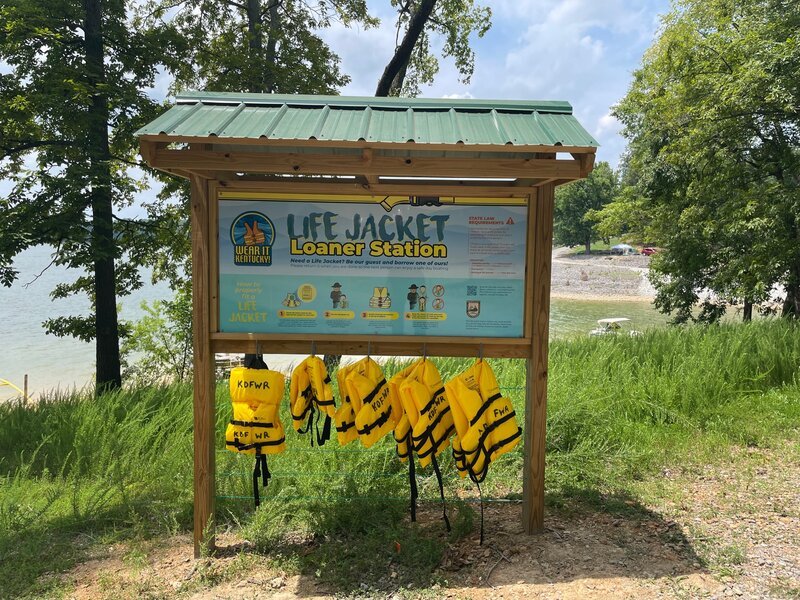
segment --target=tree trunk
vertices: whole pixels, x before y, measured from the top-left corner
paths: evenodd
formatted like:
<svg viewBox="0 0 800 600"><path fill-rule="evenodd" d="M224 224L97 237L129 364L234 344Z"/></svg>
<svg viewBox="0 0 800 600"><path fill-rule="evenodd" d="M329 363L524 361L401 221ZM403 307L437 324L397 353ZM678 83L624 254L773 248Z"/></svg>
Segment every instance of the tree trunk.
<svg viewBox="0 0 800 600"><path fill-rule="evenodd" d="M261 0L247 0L248 40L248 56L250 60L250 73L248 87L248 91L252 93L257 93L264 92L265 84L265 75L262 62L263 36L263 31L261 13Z"/></svg>
<svg viewBox="0 0 800 600"><path fill-rule="evenodd" d="M278 0L273 0L269 6L269 36L266 49L265 62L264 87L263 92L271 93L275 91L276 87L276 52L278 37L281 25L280 17L279 4Z"/></svg>
<svg viewBox="0 0 800 600"><path fill-rule="evenodd" d="M753 306L753 302L749 299L745 299L743 306L743 322L748 322L752 321Z"/></svg>
<svg viewBox="0 0 800 600"><path fill-rule="evenodd" d="M91 244L94 263L95 323L96 349L96 384L98 393L121 387L121 375L117 310L116 306L115 245L113 230L112 182L108 131L109 123L109 111L107 98L103 89L105 82L103 37L103 0L85 0L84 44L88 85L92 95L87 114L87 151L90 167L89 185L92 214Z"/></svg>
<svg viewBox="0 0 800 600"><path fill-rule="evenodd" d="M392 92L399 95L400 88L393 88L393 83L403 85L398 76L401 72L404 74L417 41L424 30L425 26L431 15L437 0L422 0L417 10L412 16L409 22L408 28L402 41L395 51L394 55L388 64L378 83L375 96L380 97L388 96Z"/></svg>
<svg viewBox="0 0 800 600"><path fill-rule="evenodd" d="M591 239L586 238L588 239L585 242L585 253L586 255L590 255L591 253Z"/></svg>
<svg viewBox="0 0 800 600"><path fill-rule="evenodd" d="M786 286L786 295L782 309L782 317L796 319L800 319L800 284L796 283L791 283Z"/></svg>

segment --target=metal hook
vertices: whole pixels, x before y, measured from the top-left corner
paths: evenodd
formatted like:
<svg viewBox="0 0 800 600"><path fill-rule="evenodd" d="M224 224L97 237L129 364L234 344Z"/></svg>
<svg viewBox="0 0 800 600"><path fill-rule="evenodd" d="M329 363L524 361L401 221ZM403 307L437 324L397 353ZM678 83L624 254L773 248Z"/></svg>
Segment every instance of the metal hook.
<svg viewBox="0 0 800 600"><path fill-rule="evenodd" d="M368 340L367 357L368 358L372 357L371 356L371 340Z"/></svg>
<svg viewBox="0 0 800 600"><path fill-rule="evenodd" d="M316 343L315 341L311 341L311 356L314 357L315 357L316 353Z"/></svg>
<svg viewBox="0 0 800 600"><path fill-rule="evenodd" d="M427 360L427 342L423 343L423 360Z"/></svg>
<svg viewBox="0 0 800 600"><path fill-rule="evenodd" d="M483 343L480 343L479 346L478 357L481 362L483 359Z"/></svg>

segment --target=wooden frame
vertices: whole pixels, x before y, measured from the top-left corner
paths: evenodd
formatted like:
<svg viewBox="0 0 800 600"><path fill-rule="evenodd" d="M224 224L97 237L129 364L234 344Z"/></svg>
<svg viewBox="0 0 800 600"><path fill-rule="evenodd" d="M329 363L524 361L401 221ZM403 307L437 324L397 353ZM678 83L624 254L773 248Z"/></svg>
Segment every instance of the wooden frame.
<svg viewBox="0 0 800 600"><path fill-rule="evenodd" d="M216 138L182 140L164 136L144 136L140 139L141 153L150 166L191 180L194 347L194 530L195 557L214 548L215 468L215 390L213 353L220 352L255 352L258 343L268 342L272 353L307 353L313 337L318 353L365 354L370 344L372 354L399 355L421 355L423 348L432 356L478 356L521 358L527 359L525 434L525 458L523 470L523 525L528 534L543 530L549 309L554 191L557 185L587 176L593 167L595 148L536 147L516 148L508 158L478 158L477 151L511 153L508 147L473 148L468 152L458 145L387 144L292 142L294 148L310 148L312 152L298 152L270 140L248 140L254 151L242 152L243 140L224 140L230 151ZM428 195L487 197L525 197L529 206L528 220L523 338L452 338L417 336L370 336L294 334L235 334L219 332L217 242L218 190L242 190L270 193L378 194L393 195L413 194L422 185ZM288 175L353 175L351 180L285 177ZM435 179L385 182L382 177L410 176ZM444 150L443 157L414 156L415 151ZM187 150L168 149L169 142L193 142ZM408 150L409 157L388 156L386 150ZM513 178L509 181L474 181L475 177ZM556 160L555 152L571 152L572 159ZM334 153L314 154L313 148L333 149ZM461 180L441 182L437 177L453 177ZM258 146L269 146L269 152L258 152Z"/></svg>

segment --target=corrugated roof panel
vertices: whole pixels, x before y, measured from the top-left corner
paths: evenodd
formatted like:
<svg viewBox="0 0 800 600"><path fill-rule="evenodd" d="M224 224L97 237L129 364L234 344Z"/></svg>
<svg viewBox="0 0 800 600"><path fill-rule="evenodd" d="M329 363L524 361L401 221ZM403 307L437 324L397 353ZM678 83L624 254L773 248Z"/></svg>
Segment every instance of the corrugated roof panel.
<svg viewBox="0 0 800 600"><path fill-rule="evenodd" d="M265 131L272 121L281 111L280 107L249 106L237 115L223 130L218 133L218 137L249 138L259 138Z"/></svg>
<svg viewBox="0 0 800 600"><path fill-rule="evenodd" d="M211 135L216 135L218 130L222 128L228 122L230 117L236 113L239 105L207 105L203 104L183 121L179 125L172 133L192 137L205 137Z"/></svg>
<svg viewBox="0 0 800 600"><path fill-rule="evenodd" d="M187 138L256 139L261 137L287 142L313 139L328 141L380 143L453 144L499 146L511 145L597 147L597 143L571 114L570 104L563 102L551 102L386 98L345 98L333 96L295 96L264 94L228 94L196 93L178 99L178 104L138 131L136 135L164 135Z"/></svg>
<svg viewBox="0 0 800 600"><path fill-rule="evenodd" d="M328 114L319 133L319 139L331 141L344 141L359 138L362 119L365 111L359 110L332 108Z"/></svg>
<svg viewBox="0 0 800 600"><path fill-rule="evenodd" d="M580 124L573 116L566 118L562 115L555 115L543 113L538 115L538 121L552 133L556 141L564 145L594 146L598 145L594 139Z"/></svg>
<svg viewBox="0 0 800 600"><path fill-rule="evenodd" d="M407 114L405 110L377 110L373 109L366 139L367 142L385 142L404 143L411 139L408 125Z"/></svg>
<svg viewBox="0 0 800 600"><path fill-rule="evenodd" d="M307 140L313 137L322 107L312 109L296 108L289 106L286 110L269 136L269 139Z"/></svg>
<svg viewBox="0 0 800 600"><path fill-rule="evenodd" d="M524 145L530 143L528 140L539 140L538 144L552 145L555 141L550 132L546 129L538 122L536 112L530 115L526 115L511 113L497 112L497 121L505 131L508 137L508 141L515 145Z"/></svg>
<svg viewBox="0 0 800 600"><path fill-rule="evenodd" d="M161 134L171 134L177 126L194 112L200 108L201 104L197 103L190 105L178 105L171 108L150 123L138 133L146 129L154 133Z"/></svg>
<svg viewBox="0 0 800 600"><path fill-rule="evenodd" d="M449 111L415 111L414 126L415 142L422 143L438 143L453 144L459 141L450 119L449 115Z"/></svg>
<svg viewBox="0 0 800 600"><path fill-rule="evenodd" d="M457 114L459 127L462 135L464 145L484 144L499 145L505 145L509 140L502 136L495 123L493 115L489 112L461 112Z"/></svg>

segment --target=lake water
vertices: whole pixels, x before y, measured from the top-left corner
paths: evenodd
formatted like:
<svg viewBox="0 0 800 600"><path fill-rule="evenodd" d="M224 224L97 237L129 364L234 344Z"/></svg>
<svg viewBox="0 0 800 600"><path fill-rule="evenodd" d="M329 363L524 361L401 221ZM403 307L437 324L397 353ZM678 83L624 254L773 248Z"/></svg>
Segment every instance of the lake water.
<svg viewBox="0 0 800 600"><path fill-rule="evenodd" d="M89 303L83 296L51 301L49 294L56 284L72 281L77 272L55 267L45 270L50 261L49 248L38 247L24 253L14 262L21 275L12 288L0 287L0 314L2 318L2 344L0 348L0 377L22 387L24 374L29 375L29 389L34 392L58 387L65 389L84 386L92 380L95 360L94 345L71 338L60 338L45 334L41 322L50 317L85 313ZM553 299L551 303L551 337L583 336L595 326L597 319L609 317L626 317L632 319L634 327L639 330L666 324L666 318L653 309L649 302L605 302ZM142 316L141 302L170 298L170 292L166 283L153 286L146 286L132 295L121 299L121 319L134 320ZM0 400L15 395L8 387L0 387Z"/></svg>

